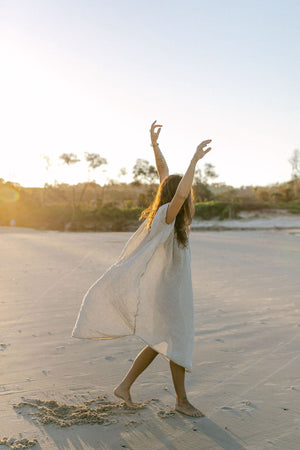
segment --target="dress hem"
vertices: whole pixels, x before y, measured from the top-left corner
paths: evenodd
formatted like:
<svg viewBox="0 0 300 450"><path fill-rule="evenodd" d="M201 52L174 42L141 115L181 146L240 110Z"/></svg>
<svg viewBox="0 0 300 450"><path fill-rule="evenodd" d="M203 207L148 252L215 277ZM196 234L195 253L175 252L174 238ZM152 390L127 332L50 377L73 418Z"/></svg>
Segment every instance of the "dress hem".
<svg viewBox="0 0 300 450"><path fill-rule="evenodd" d="M134 336L140 339L147 345L162 356L165 359L169 361L171 360L172 361L176 364L180 365L180 366L185 368L186 372L191 373L192 369L189 369L181 363L172 358L166 354L163 353L155 349L153 345L149 344L147 341L137 334L132 333L130 334L122 335L110 337L106 337L92 338L76 336L71 335L72 338L80 339L95 340L111 340L126 337Z"/></svg>

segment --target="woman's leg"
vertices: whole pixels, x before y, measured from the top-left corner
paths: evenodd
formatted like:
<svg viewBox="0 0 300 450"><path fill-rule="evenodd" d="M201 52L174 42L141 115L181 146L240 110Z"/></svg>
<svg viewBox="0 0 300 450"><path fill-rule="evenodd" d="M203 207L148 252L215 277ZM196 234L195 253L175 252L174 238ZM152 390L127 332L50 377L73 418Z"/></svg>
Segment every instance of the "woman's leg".
<svg viewBox="0 0 300 450"><path fill-rule="evenodd" d="M170 367L175 390L176 394L176 402L175 409L180 412L190 416L199 417L205 415L201 411L190 404L187 398L184 381L185 379L185 368L177 364L170 360Z"/></svg>
<svg viewBox="0 0 300 450"><path fill-rule="evenodd" d="M133 383L136 379L148 366L154 359L158 353L150 347L146 346L137 356L128 372L121 382L119 386L114 389L114 394L124 400L128 406L134 406L134 405L131 399L130 392L130 388Z"/></svg>

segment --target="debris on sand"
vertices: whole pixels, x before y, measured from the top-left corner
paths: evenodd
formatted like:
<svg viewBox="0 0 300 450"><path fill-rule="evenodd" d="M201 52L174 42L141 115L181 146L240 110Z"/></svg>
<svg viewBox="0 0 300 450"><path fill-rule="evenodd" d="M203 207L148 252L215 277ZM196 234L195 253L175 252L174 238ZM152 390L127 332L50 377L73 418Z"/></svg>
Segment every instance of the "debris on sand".
<svg viewBox="0 0 300 450"><path fill-rule="evenodd" d="M168 410L161 410L157 412L157 415L161 418L167 418L175 416L175 411L170 409Z"/></svg>
<svg viewBox="0 0 300 450"><path fill-rule="evenodd" d="M13 407L19 410L20 414L27 407L35 409L35 413L29 413L30 415L35 416L40 423L47 424L56 424L61 427L66 427L74 425L87 424L98 424L109 425L118 422L118 420L112 416L127 414L134 414L138 409L146 408L144 404L138 405L134 408L129 408L124 402L118 403L107 400L107 396L99 396L95 399L84 401L83 405L76 405L60 403L54 400L26 399L18 404L14 404Z"/></svg>
<svg viewBox="0 0 300 450"><path fill-rule="evenodd" d="M12 450L21 449L26 449L32 447L38 443L37 439L34 439L30 440L26 438L18 439L12 437L10 438L4 437L0 439L0 446L3 445L10 447Z"/></svg>

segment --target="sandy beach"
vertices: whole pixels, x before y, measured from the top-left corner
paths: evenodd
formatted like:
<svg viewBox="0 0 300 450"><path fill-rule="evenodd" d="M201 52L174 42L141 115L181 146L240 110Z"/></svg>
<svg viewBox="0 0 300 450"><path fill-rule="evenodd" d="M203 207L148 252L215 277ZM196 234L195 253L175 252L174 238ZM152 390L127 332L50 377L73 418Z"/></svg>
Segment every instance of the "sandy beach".
<svg viewBox="0 0 300 450"><path fill-rule="evenodd" d="M300 214L287 214L286 210L266 210L264 211L240 211L238 219L229 219L221 220L217 219L205 220L199 220L196 216L191 225L193 230L236 230L275 230L273 229L281 230L294 229L300 231Z"/></svg>
<svg viewBox="0 0 300 450"><path fill-rule="evenodd" d="M131 233L74 233L0 227L1 266L0 317L0 444L0 448L67 449L197 449L256 450L265 449L298 450L300 439L300 275L300 232L296 230L215 231L191 232L191 242L196 334L192 373L187 374L186 385L190 399L207 417L191 418L173 411L175 396L168 364L160 355L137 381L132 390L133 399L141 404L137 410L128 409L112 395L112 390L126 372L143 343L135 337L104 341L91 341L72 338L71 334L83 296L92 283L115 261Z"/></svg>

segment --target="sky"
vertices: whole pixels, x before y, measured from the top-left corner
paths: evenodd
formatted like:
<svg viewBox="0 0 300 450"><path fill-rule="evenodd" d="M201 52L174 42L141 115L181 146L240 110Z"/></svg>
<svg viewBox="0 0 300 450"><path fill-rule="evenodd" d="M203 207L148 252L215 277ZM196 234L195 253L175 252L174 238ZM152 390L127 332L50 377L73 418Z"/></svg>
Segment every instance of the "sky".
<svg viewBox="0 0 300 450"><path fill-rule="evenodd" d="M159 141L171 173L184 173L198 144L204 139L212 139L212 150L197 164L200 169L207 163L213 164L218 175L217 181L234 186L259 185L263 186L288 181L291 177L290 156L295 148L300 148L300 26L300 1L296 0L151 0L0 0L0 177L30 187L56 182L76 183L94 179L101 184L118 177L121 168L126 166L128 174L121 181L132 181L132 168L138 158L156 164L150 144L149 127L154 120L163 125ZM89 174L84 152L99 153L109 163ZM71 167L62 164L59 155L73 152L82 161ZM50 158L51 166L47 169L43 154Z"/></svg>

